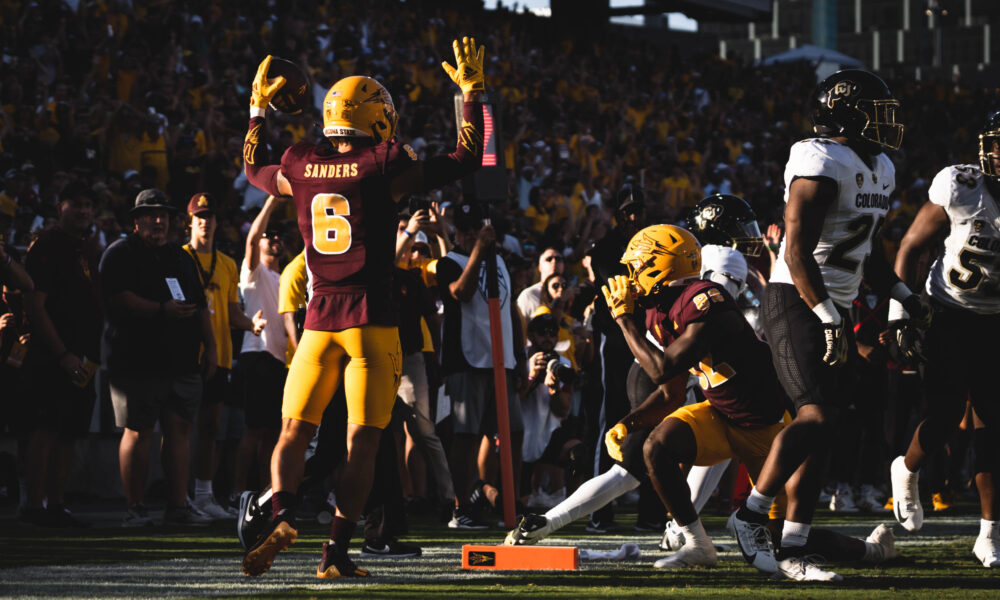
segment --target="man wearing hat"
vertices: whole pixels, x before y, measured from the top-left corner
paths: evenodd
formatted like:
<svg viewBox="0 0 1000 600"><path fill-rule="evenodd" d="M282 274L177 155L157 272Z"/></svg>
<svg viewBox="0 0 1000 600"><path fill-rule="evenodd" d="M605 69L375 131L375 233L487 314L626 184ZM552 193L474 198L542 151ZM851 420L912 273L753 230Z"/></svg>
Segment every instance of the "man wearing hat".
<svg viewBox="0 0 1000 600"><path fill-rule="evenodd" d="M584 473L589 479L592 463L573 426L563 427L563 420L569 415L572 399L571 362L555 351L560 325L552 314L544 313L532 318L527 325L529 346L527 351L528 385L520 400L525 432L522 453L525 473L522 477L522 484L530 483L535 501L550 506L565 497L565 465L578 485Z"/></svg>
<svg viewBox="0 0 1000 600"><path fill-rule="evenodd" d="M215 442L223 401L228 395L233 356L231 329L244 330L258 336L267 322L259 309L251 320L239 307L237 291L239 281L237 267L233 259L214 248L214 236L217 226L217 207L215 198L209 193L197 193L191 197L187 207L190 231L190 241L183 248L194 260L204 292L218 354L219 366L214 376L205 380L201 404L197 413L195 436L194 457L195 494L193 504L198 510L215 519L227 519L235 517L235 509L231 513L217 503L212 488L212 481L215 471Z"/></svg>
<svg viewBox="0 0 1000 600"><path fill-rule="evenodd" d="M523 363L524 346L521 326L513 327L519 320L512 296L511 280L502 257L496 257L501 309L501 328L503 336L508 399L495 399L489 313L486 290L485 258L496 238L493 226L482 224L482 216L476 204L466 204L458 207L455 214L456 244L452 251L438 261L437 279L444 310L441 362L447 392L451 399L454 430L451 452L451 470L457 502L449 528L482 529L487 526L474 511L469 499L473 491L479 445L483 436L496 433L496 401L507 401L510 417L511 449L514 466L514 498L517 494L520 474L523 425L514 374L519 357Z"/></svg>
<svg viewBox="0 0 1000 600"><path fill-rule="evenodd" d="M145 188L137 196L131 214L134 220L134 232L108 246L98 268L108 319L109 350L108 365L111 395L117 425L124 428L119 450L121 475L127 506L123 526L144 526L153 524L144 502L150 447L154 425L159 421L163 436L163 452L168 484L168 499L164 522L179 524L207 524L212 519L194 508L186 498L190 458L190 434L195 411L202 394L203 377L212 378L218 365L217 349L198 269L191 256L178 245L167 242L170 218L174 210L163 191Z"/></svg>

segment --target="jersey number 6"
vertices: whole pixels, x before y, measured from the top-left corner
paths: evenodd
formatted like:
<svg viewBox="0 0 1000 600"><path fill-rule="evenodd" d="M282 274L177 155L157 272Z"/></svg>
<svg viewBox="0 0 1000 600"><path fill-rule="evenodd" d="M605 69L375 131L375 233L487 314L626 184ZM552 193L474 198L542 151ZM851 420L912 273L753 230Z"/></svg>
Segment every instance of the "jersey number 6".
<svg viewBox="0 0 1000 600"><path fill-rule="evenodd" d="M343 254L351 247L351 223L344 217L350 214L350 206L347 198L338 194L323 193L315 195L311 203L312 225L312 243L315 250L322 254L330 255Z"/></svg>

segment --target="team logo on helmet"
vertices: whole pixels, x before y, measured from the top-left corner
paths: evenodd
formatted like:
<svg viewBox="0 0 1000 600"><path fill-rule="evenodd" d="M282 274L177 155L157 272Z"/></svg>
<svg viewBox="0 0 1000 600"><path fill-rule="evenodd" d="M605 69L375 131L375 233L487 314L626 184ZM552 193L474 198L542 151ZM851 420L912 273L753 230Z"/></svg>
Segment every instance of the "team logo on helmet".
<svg viewBox="0 0 1000 600"><path fill-rule="evenodd" d="M857 92L858 86L853 81L845 80L836 83L830 91L827 101L828 108L833 108L837 101L849 98Z"/></svg>
<svg viewBox="0 0 1000 600"><path fill-rule="evenodd" d="M699 275L701 264L700 246L692 233L682 228L668 225L655 225L646 228L635 234L629 243L620 261L628 267L629 277L637 293L641 297L656 293L658 290L676 280Z"/></svg>
<svg viewBox="0 0 1000 600"><path fill-rule="evenodd" d="M709 204L702 208L701 215L703 220L710 221L721 216L724 211L724 207L718 204Z"/></svg>

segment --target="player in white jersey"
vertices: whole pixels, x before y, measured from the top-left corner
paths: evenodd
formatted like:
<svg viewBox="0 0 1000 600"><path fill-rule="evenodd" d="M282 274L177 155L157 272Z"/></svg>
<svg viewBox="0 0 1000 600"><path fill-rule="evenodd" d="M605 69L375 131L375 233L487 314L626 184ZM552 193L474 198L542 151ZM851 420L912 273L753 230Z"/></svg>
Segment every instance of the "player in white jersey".
<svg viewBox="0 0 1000 600"><path fill-rule="evenodd" d="M916 283L916 264L921 251L946 231L943 249L930 268L925 290L934 308L934 317L922 345L902 306L890 304L890 325L905 356L926 361L924 376L928 413L915 432L905 456L896 458L891 467L895 515L906 530L919 530L924 519L917 488L918 473L930 454L939 450L956 429L963 416L967 397L973 405L975 427L973 438L975 479L981 502L981 529L973 550L977 559L987 568L1000 568L1000 510L996 476L1000 458L1000 400L990 373L1000 362L1000 353L995 342L1000 330L1000 133L1000 112L991 113L980 136L980 165L956 165L940 170L929 189L929 201L923 206L904 237L895 264L896 273L908 283Z"/></svg>
<svg viewBox="0 0 1000 600"><path fill-rule="evenodd" d="M785 172L785 236L763 300L763 323L778 375L796 410L794 419L775 439L763 469L744 506L732 515L728 523L745 559L763 572L807 573L798 580L829 580L831 574L808 562L811 523L819 491L825 456L840 409L851 399L854 366L857 359L848 310L857 294L863 276L875 290L902 301L918 317L926 312L917 297L893 275L878 245L871 242L883 222L895 184L893 164L882 152L900 147L903 126L895 121L899 105L883 80L870 72L852 69L837 72L820 83L812 100L814 130L820 136L793 144ZM773 500L784 487L788 494L788 508L776 559L764 526Z"/></svg>

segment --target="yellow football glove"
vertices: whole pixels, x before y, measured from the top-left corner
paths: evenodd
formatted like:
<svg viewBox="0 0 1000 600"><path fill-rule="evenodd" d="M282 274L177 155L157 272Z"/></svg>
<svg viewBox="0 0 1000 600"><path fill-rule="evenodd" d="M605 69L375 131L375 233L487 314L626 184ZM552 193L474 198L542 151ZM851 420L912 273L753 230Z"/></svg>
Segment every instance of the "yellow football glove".
<svg viewBox="0 0 1000 600"><path fill-rule="evenodd" d="M618 423L606 433L605 439L605 443L609 456L616 461L623 462L623 456L621 446L628 432L626 426L622 423Z"/></svg>
<svg viewBox="0 0 1000 600"><path fill-rule="evenodd" d="M618 275L608 279L607 285L602 287L602 291L608 307L612 315L615 319L623 315L633 314L635 297L629 279L623 275Z"/></svg>
<svg viewBox="0 0 1000 600"><path fill-rule="evenodd" d="M267 75L271 62L272 56L268 55L260 64L251 86L251 100L250 104L251 108L257 108L265 111L271 100L277 93L285 83L285 78L281 76L269 79Z"/></svg>
<svg viewBox="0 0 1000 600"><path fill-rule="evenodd" d="M483 66L484 46L476 47L474 38L463 37L461 41L457 40L452 41L456 62L456 68L446 62L442 62L442 66L451 79L460 87L463 93L484 91L484 75Z"/></svg>

